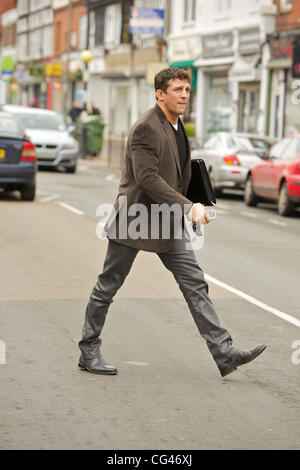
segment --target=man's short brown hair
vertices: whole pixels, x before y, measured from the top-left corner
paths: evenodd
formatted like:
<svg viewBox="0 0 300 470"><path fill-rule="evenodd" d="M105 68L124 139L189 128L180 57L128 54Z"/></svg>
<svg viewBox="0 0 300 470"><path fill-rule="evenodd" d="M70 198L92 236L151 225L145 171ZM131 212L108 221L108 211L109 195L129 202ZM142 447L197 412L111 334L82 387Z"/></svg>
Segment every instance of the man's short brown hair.
<svg viewBox="0 0 300 470"><path fill-rule="evenodd" d="M191 82L191 78L188 72L180 68L172 67L161 70L159 73L156 74L154 81L155 91L159 89L164 91L165 92L166 92L169 84L169 81L174 79L185 80L189 81L189 83Z"/></svg>

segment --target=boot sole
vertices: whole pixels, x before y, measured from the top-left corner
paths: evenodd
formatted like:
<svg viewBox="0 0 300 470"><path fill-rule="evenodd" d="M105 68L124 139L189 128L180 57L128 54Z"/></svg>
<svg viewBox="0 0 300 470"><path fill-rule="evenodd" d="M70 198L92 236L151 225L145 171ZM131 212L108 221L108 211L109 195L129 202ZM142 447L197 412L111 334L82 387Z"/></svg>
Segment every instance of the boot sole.
<svg viewBox="0 0 300 470"><path fill-rule="evenodd" d="M117 375L118 373L117 369L116 369L112 371L96 371L92 369L91 369L87 366L80 363L78 363L78 368L79 366L80 370L89 372L93 374L100 375Z"/></svg>
<svg viewBox="0 0 300 470"><path fill-rule="evenodd" d="M229 370L229 371L222 374L220 375L223 377L224 377L237 370L237 367L241 366L245 364L249 363L255 359L265 350L267 346L264 346L261 350L249 360L248 361L237 364L236 364L234 368Z"/></svg>

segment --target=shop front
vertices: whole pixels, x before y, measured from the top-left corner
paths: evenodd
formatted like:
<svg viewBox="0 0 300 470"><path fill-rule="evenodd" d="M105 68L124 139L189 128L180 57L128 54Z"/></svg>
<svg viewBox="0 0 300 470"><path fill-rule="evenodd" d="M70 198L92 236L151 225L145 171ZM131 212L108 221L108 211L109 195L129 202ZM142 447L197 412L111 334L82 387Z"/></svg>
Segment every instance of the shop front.
<svg viewBox="0 0 300 470"><path fill-rule="evenodd" d="M270 78L270 105L268 125L269 136L280 138L293 132L300 132L300 110L295 98L297 91L295 87L297 78L293 78L292 68L293 66L293 41L300 32L282 32L279 37L275 39L271 39L270 44L271 58L267 66Z"/></svg>
<svg viewBox="0 0 300 470"><path fill-rule="evenodd" d="M239 86L238 115L237 130L241 132L254 133L258 133L258 125L260 113L261 70L260 66L261 60L261 55L260 44L261 40L259 27L243 29L238 32L238 56L233 65L230 74L232 80L236 79Z"/></svg>
<svg viewBox="0 0 300 470"><path fill-rule="evenodd" d="M202 143L206 140L211 133L219 131L230 131L233 127L232 86L229 75L230 68L234 60L234 51L233 49L234 37L232 32L227 32L202 37L202 57L193 64L198 68L197 81L196 112L196 127L198 140Z"/></svg>

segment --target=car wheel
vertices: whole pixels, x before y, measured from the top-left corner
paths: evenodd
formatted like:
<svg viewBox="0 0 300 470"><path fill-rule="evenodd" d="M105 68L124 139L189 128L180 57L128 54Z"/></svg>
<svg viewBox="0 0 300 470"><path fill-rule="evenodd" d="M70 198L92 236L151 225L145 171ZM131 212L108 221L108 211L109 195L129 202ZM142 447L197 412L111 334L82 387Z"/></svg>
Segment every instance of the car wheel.
<svg viewBox="0 0 300 470"><path fill-rule="evenodd" d="M74 166L70 167L66 167L66 172L72 174L74 174L76 171L77 165L75 164Z"/></svg>
<svg viewBox="0 0 300 470"><path fill-rule="evenodd" d="M280 190L278 202L278 213L282 216L289 216L293 215L294 211L294 205L290 198L287 187L287 184L284 182L281 187Z"/></svg>
<svg viewBox="0 0 300 470"><path fill-rule="evenodd" d="M250 175L247 179L245 186L244 193L244 201L246 205L250 207L254 207L257 205L258 201L258 199L254 191L252 180L252 178Z"/></svg>
<svg viewBox="0 0 300 470"><path fill-rule="evenodd" d="M21 199L25 201L33 201L35 197L35 190L36 188L35 183L33 184L28 184L24 186L21 190Z"/></svg>
<svg viewBox="0 0 300 470"><path fill-rule="evenodd" d="M211 168L209 171L209 176L214 193L216 198L221 197L222 195L222 189L220 188L216 188L215 183L213 171Z"/></svg>

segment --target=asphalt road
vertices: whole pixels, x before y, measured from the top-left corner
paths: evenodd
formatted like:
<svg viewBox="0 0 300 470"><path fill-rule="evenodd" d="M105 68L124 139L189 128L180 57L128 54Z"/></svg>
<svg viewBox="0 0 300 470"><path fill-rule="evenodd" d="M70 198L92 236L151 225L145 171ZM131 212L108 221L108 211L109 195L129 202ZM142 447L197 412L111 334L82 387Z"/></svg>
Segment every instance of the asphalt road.
<svg viewBox="0 0 300 470"><path fill-rule="evenodd" d="M221 378L203 340L199 335L188 309L174 280L155 254L139 253L132 270L111 306L103 336L103 353L106 360L118 368L120 375L111 377L92 375L77 369L78 348L85 308L92 287L103 264L107 242L96 237L96 208L101 202L113 203L118 185L118 173L102 167L94 161L80 162L78 173L74 175L45 171L38 173L38 196L34 203L20 202L16 194L0 195L0 325L0 341L6 345L5 365L0 363L0 449L299 449L300 386L300 352L293 348L296 340L300 351L300 299L299 276L300 254L300 212L292 219L278 217L274 205L265 204L255 209L246 208L240 195L228 195L217 203L217 219L206 228L204 249L196 254L207 276L211 296L223 325L229 329L237 346L246 349L265 342L269 347L257 360L225 378Z"/></svg>

